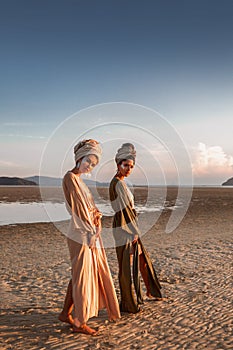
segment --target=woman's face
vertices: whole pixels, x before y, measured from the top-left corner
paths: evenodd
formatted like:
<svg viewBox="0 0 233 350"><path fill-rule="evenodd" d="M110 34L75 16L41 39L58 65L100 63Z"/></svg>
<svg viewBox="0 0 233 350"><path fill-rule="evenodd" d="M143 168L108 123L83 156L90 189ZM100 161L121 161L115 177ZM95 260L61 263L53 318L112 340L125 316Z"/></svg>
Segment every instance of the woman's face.
<svg viewBox="0 0 233 350"><path fill-rule="evenodd" d="M90 173L93 169L98 163L97 157L94 155L88 155L84 157L83 157L81 161L81 163L79 167L79 172L82 173Z"/></svg>
<svg viewBox="0 0 233 350"><path fill-rule="evenodd" d="M128 160L126 160L122 161L120 165L118 165L118 171L122 176L127 177L130 175L134 167L134 161L130 159Z"/></svg>

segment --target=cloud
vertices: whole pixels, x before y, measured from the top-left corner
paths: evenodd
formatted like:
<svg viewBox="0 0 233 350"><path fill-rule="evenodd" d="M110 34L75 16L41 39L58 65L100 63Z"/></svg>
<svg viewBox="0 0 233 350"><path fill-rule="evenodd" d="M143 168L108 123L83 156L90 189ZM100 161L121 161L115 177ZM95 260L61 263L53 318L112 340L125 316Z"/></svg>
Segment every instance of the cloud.
<svg viewBox="0 0 233 350"><path fill-rule="evenodd" d="M19 165L15 163L7 161L4 161L0 160L0 166L1 168L8 167L15 168L13 167L18 167Z"/></svg>
<svg viewBox="0 0 233 350"><path fill-rule="evenodd" d="M43 136L28 135L16 134L0 134L1 137L6 137L21 138L39 139L47 139L47 137Z"/></svg>
<svg viewBox="0 0 233 350"><path fill-rule="evenodd" d="M35 126L39 126L43 125L41 126L47 125L52 123L48 122L44 122L40 121L38 122L34 121L30 122L24 122L18 121L20 122L4 122L3 121L2 126L13 127L20 127L33 126L37 125Z"/></svg>
<svg viewBox="0 0 233 350"><path fill-rule="evenodd" d="M197 149L193 149L192 156L193 161L192 166L194 177L200 178L200 177L204 178L209 177L210 179L214 178L224 179L228 177L233 175L233 156L226 154L221 146L212 146L208 147L203 143L199 142Z"/></svg>
<svg viewBox="0 0 233 350"><path fill-rule="evenodd" d="M0 160L0 176L19 176L18 173L20 173L23 169L24 171L24 167L20 164L16 162Z"/></svg>
<svg viewBox="0 0 233 350"><path fill-rule="evenodd" d="M3 125L6 126L10 126L14 127L17 126L31 126L35 124L31 122L4 122Z"/></svg>

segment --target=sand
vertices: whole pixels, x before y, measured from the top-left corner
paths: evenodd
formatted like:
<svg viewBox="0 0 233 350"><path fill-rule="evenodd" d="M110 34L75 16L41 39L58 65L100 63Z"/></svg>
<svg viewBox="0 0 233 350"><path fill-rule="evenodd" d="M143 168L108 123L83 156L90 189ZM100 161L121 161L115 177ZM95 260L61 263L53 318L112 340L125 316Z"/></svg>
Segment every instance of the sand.
<svg viewBox="0 0 233 350"><path fill-rule="evenodd" d="M179 227L170 234L163 232L171 211L166 209L152 228L142 239L150 254L162 285L163 301L151 301L145 298L141 312L135 315L123 314L121 319L114 323L108 323L105 311L101 311L99 317L90 320L88 325L99 328L99 337L93 337L72 333L69 325L60 322L57 318L62 306L70 274L70 260L65 238L52 223L21 224L0 227L1 243L1 316L0 324L1 336L0 349L50 349L197 349L232 349L233 339L232 298L232 260L233 242L232 238L233 226L233 188L196 188L188 212ZM17 193L13 190L5 192L0 188L0 200L26 200L32 198L39 200L38 190L28 189ZM117 277L117 263L115 251L107 248L108 259L118 296L119 288ZM175 190L169 189L169 200L174 202ZM111 226L111 218L104 218L104 226Z"/></svg>

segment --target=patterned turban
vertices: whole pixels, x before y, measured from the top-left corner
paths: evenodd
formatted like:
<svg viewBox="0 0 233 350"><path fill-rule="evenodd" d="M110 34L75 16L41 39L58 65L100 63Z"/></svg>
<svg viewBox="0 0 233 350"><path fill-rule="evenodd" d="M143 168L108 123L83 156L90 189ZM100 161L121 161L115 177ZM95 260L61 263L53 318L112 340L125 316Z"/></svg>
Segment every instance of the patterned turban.
<svg viewBox="0 0 233 350"><path fill-rule="evenodd" d="M127 159L131 159L135 162L136 155L136 151L133 144L129 143L126 143L122 144L121 148L119 148L115 157L115 160L118 165L122 160Z"/></svg>
<svg viewBox="0 0 233 350"><path fill-rule="evenodd" d="M102 154L102 150L100 145L96 140L90 139L88 140L83 140L78 143L74 148L75 162L76 163L82 158L88 155L94 155L97 157L98 161L98 163L100 159Z"/></svg>

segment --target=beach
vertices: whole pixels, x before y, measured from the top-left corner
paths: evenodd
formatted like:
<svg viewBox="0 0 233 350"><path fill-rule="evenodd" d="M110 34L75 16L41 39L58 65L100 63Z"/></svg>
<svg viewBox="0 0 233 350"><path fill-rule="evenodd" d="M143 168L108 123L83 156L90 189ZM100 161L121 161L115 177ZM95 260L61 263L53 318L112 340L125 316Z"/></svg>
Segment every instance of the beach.
<svg viewBox="0 0 233 350"><path fill-rule="evenodd" d="M210 350L221 349L232 349L233 339L232 296L233 285L232 281L233 269L232 255L233 247L233 188L201 187L194 188L189 208L180 225L172 233L166 233L165 228L172 211L168 209L164 210L153 226L142 238L152 260L162 287L163 300L155 301L145 298L141 312L134 314L122 314L122 318L115 322L108 322L106 311L102 310L97 318L90 319L89 326L99 328L99 335L95 337L73 333L69 325L58 321L58 315L62 308L66 290L71 275L69 255L65 236L51 223L30 223L0 226L1 244L1 316L0 324L1 336L0 344L1 349L31 350L36 349L186 349L206 349ZM0 201L41 201L39 188L2 188L0 190ZM119 294L117 259L114 248L108 248L106 251L118 298ZM168 189L167 201L174 202L177 191L173 188ZM112 217L103 217L103 227L111 227ZM62 200L60 196L55 196L57 200Z"/></svg>

